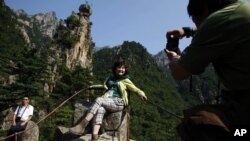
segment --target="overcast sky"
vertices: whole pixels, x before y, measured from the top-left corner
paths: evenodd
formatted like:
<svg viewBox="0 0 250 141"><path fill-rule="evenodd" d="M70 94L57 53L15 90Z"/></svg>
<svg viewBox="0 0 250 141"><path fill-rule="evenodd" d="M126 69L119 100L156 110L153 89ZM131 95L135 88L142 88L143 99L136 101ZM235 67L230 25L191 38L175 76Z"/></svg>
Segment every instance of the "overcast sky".
<svg viewBox="0 0 250 141"><path fill-rule="evenodd" d="M93 42L94 41L97 47L110 46L114 46L122 44L122 42L126 40L131 41L135 41L141 43L151 54L155 54L164 49L166 42L165 33L169 30L185 26L194 26L186 11L188 0L88 0L88 2L92 7L93 15L89 18L93 22L92 31ZM41 13L46 13L54 10L58 19L65 19L74 11L78 12L79 6L87 1L85 0L5 0L6 4L7 5L14 10L22 9L30 15ZM181 49L185 48L191 40L183 39L180 43Z"/></svg>

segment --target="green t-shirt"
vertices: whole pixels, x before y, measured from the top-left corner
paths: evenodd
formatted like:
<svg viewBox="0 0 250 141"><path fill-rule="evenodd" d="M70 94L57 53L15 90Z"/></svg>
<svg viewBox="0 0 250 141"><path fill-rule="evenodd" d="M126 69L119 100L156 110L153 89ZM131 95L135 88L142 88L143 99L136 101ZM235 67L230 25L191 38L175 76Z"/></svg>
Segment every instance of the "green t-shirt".
<svg viewBox="0 0 250 141"><path fill-rule="evenodd" d="M250 89L250 4L246 2L237 2L233 4L215 12L206 18L199 28L194 36L190 45L184 50L178 63L180 65L188 71L193 74L199 74L203 72L206 67L211 63L213 63L215 69L221 81L226 88L233 90L241 90Z"/></svg>
<svg viewBox="0 0 250 141"><path fill-rule="evenodd" d="M113 97L117 97L121 98L122 97L118 87L118 82L124 79L129 78L129 77L128 75L122 76L112 76L114 75L111 76L107 79L105 83L107 84L105 85L109 88L108 89L109 96Z"/></svg>

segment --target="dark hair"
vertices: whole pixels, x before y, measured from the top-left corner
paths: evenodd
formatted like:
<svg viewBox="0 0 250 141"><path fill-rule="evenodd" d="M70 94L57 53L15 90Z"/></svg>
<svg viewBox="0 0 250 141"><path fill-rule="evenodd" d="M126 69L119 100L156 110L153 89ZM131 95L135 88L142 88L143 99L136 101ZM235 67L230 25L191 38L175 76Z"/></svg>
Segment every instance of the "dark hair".
<svg viewBox="0 0 250 141"><path fill-rule="evenodd" d="M21 98L28 97L26 98L30 99L30 96L29 95L25 95Z"/></svg>
<svg viewBox="0 0 250 141"><path fill-rule="evenodd" d="M112 68L112 71L113 75L116 75L116 68L118 67L125 66L125 75L128 74L128 66L125 60L121 58L116 61L115 62Z"/></svg>
<svg viewBox="0 0 250 141"><path fill-rule="evenodd" d="M201 17L203 13L203 11L207 6L208 10L208 13L209 15L214 12L223 8L229 5L238 1L239 0L189 0L189 3L187 7L187 11L189 15L190 16L194 16L198 18L202 18Z"/></svg>

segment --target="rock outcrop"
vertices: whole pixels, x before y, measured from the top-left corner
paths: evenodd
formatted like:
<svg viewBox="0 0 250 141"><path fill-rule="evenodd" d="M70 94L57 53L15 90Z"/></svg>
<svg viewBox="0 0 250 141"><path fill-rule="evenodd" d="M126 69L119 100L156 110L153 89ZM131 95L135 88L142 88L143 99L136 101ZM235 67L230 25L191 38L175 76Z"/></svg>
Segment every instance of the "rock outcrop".
<svg viewBox="0 0 250 141"><path fill-rule="evenodd" d="M59 24L59 22L57 19L55 12L51 11L53 12L44 13L46 14L41 13L33 15L27 15L27 13L23 10L18 10L14 13L17 15L18 19L17 19L20 24L18 28L20 29L23 35L26 42L26 43L30 44L31 43L31 39L29 39L35 35L31 35L33 34L40 34L35 30L39 30L39 32L43 35L43 39L45 37L48 37L52 39L54 35ZM30 31L28 30L32 30L32 34Z"/></svg>
<svg viewBox="0 0 250 141"><path fill-rule="evenodd" d="M107 113L104 118L103 124L100 131L99 137L99 141L108 141L112 140L117 141L127 141L128 135L128 116L129 116L126 111L121 111L123 112L111 113ZM57 141L87 141L91 139L91 124L89 124L87 128L86 133L84 136L77 136L70 133L69 132L69 128L59 126L56 130L55 139ZM75 123L79 123L87 113L88 107L90 107L90 103L86 102L82 103L84 104L78 103L76 103L75 106L74 117L74 121Z"/></svg>
<svg viewBox="0 0 250 141"><path fill-rule="evenodd" d="M27 126L26 129L26 130L23 135L23 140L21 141L38 141L39 139L39 128L37 124L32 121L29 121Z"/></svg>
<svg viewBox="0 0 250 141"><path fill-rule="evenodd" d="M1 112L0 113L0 129L3 130L7 130L11 127L13 115L14 113L13 108L10 108L5 110Z"/></svg>
<svg viewBox="0 0 250 141"><path fill-rule="evenodd" d="M76 44L74 44L71 48L66 50L66 66L69 68L73 68L77 65L79 65L84 68L89 68L92 64L91 54L92 52L91 48L92 44L91 32L90 28L91 26L91 22L89 21L89 17L91 14L91 9L89 5L85 4L82 4L79 9L79 13L72 13L72 15L71 16L75 18L73 19L79 20L80 24L79 25L81 26L73 26L69 23L66 25L70 28L74 28L73 29L74 36L77 36L79 40Z"/></svg>
<svg viewBox="0 0 250 141"><path fill-rule="evenodd" d="M31 20L34 24L35 22L39 24L40 26L39 28L43 35L46 35L50 37L51 38L52 38L56 31L57 27L59 23L56 17L56 15L54 11L50 12L49 12L45 14L40 13L38 14L33 15L31 19Z"/></svg>

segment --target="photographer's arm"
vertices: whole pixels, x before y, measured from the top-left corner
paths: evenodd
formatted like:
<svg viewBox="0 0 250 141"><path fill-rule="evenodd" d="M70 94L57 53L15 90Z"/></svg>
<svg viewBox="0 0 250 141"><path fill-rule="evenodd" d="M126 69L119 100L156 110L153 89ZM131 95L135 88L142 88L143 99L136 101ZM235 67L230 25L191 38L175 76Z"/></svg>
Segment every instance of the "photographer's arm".
<svg viewBox="0 0 250 141"><path fill-rule="evenodd" d="M195 34L197 29L195 28L187 27L183 27L179 29L173 29L175 30L168 31L166 36L170 36L170 35L174 37L172 38L183 38L184 36L188 38L193 36Z"/></svg>
<svg viewBox="0 0 250 141"><path fill-rule="evenodd" d="M182 27L183 33L184 31L184 36L188 37L186 38L193 37L197 30L196 28L188 27Z"/></svg>
<svg viewBox="0 0 250 141"><path fill-rule="evenodd" d="M180 56L180 55L175 52L167 50L166 48L165 51L170 61L169 65L173 78L177 80L183 80L189 77L190 75L191 77L191 73L186 70L176 62L179 60Z"/></svg>

